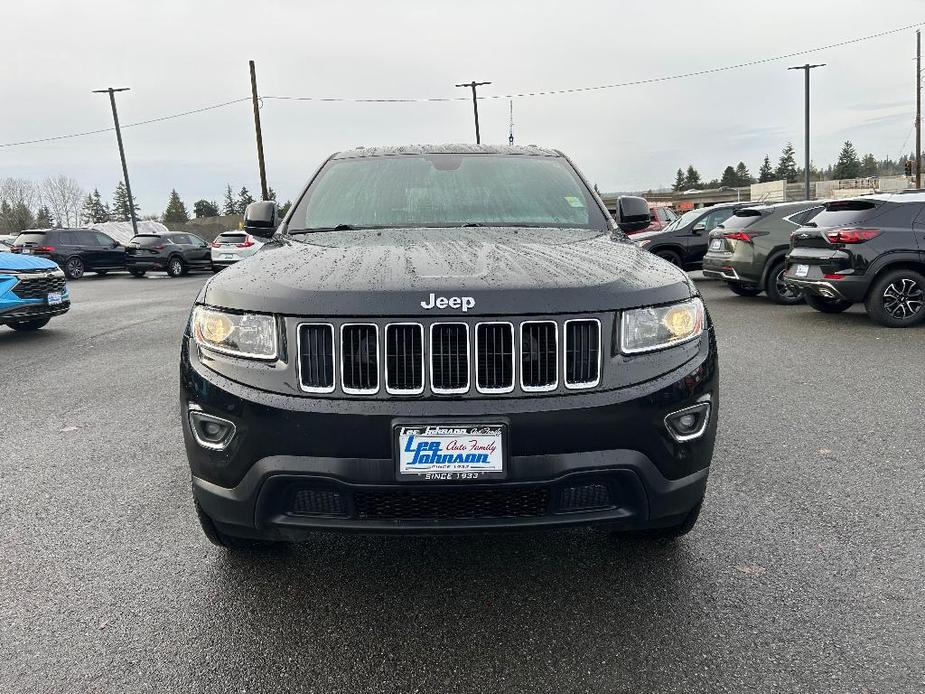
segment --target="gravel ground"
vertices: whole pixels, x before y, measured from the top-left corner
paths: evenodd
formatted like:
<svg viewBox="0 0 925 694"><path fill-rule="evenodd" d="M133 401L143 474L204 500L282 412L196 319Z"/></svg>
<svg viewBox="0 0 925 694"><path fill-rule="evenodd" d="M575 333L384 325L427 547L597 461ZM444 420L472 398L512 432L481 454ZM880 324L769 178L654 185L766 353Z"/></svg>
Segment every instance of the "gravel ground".
<svg viewBox="0 0 925 694"><path fill-rule="evenodd" d="M479 537L417 538L321 535L300 546L248 556L231 556L205 542L193 513L176 404L179 338L191 303L207 275L177 279L112 276L72 282L72 311L31 336L0 328L0 637L1 692L781 692L925 692L925 533L923 521L925 431L925 327L893 331L876 326L858 309L834 316L734 296L716 282L701 283L719 335L723 397L719 437L705 509L694 532L674 545L641 545L586 531Z"/></svg>

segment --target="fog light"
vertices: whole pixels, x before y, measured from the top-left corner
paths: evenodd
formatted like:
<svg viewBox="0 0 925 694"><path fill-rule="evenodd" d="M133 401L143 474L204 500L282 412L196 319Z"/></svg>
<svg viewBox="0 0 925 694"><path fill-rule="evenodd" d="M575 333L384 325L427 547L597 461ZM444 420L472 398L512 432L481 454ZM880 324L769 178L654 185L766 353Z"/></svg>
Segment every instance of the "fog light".
<svg viewBox="0 0 925 694"><path fill-rule="evenodd" d="M232 422L203 412L197 405L189 404L189 420L192 433L194 438L199 445L210 450L224 450L234 438L236 429Z"/></svg>
<svg viewBox="0 0 925 694"><path fill-rule="evenodd" d="M665 425L672 438L679 442L686 442L701 437L708 426L711 406L709 402L702 402L670 414L665 417Z"/></svg>

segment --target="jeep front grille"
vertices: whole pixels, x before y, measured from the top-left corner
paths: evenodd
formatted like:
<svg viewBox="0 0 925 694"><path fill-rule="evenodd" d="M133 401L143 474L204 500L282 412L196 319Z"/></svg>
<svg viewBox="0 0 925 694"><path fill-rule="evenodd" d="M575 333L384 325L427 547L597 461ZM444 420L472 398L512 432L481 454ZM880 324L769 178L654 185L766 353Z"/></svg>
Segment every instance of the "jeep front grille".
<svg viewBox="0 0 925 694"><path fill-rule="evenodd" d="M508 322L494 322L490 323L479 323L476 327L476 384L478 392L487 393L503 393L512 391L514 386L514 346L513 325Z"/></svg>
<svg viewBox="0 0 925 694"><path fill-rule="evenodd" d="M533 392L554 390L558 384L558 325L553 321L535 321L521 323L521 385L524 391Z"/></svg>
<svg viewBox="0 0 925 694"><path fill-rule="evenodd" d="M435 394L459 394L469 391L469 326L464 323L436 323L431 326L431 389Z"/></svg>
<svg viewBox="0 0 925 694"><path fill-rule="evenodd" d="M410 323L387 324L385 332L385 345L386 391L392 394L420 394L424 388L424 364L423 325Z"/></svg>
<svg viewBox="0 0 925 694"><path fill-rule="evenodd" d="M301 324L298 329L299 351L299 370L301 387L307 392L322 393L333 392L335 386L334 353L335 355L334 328L329 324Z"/></svg>
<svg viewBox="0 0 925 694"><path fill-rule="evenodd" d="M572 389L588 388L596 386L599 381L600 357L600 323L597 319L567 320L564 325L565 339L565 362L564 366L566 387Z"/></svg>
<svg viewBox="0 0 925 694"><path fill-rule="evenodd" d="M374 324L344 324L341 328L341 377L344 393L358 395L368 395L377 393L379 389L379 362L378 327Z"/></svg>
<svg viewBox="0 0 925 694"><path fill-rule="evenodd" d="M305 393L330 394L336 391L355 396L371 396L383 392L392 396L420 396L426 392L440 396L472 394L497 395L511 393L516 389L524 393L551 393L560 389L577 390L594 388L601 383L603 358L603 331L599 318L576 318L560 320L542 319L513 322L504 320L427 322L357 322L340 324L332 322L299 323L296 328L299 384Z"/></svg>

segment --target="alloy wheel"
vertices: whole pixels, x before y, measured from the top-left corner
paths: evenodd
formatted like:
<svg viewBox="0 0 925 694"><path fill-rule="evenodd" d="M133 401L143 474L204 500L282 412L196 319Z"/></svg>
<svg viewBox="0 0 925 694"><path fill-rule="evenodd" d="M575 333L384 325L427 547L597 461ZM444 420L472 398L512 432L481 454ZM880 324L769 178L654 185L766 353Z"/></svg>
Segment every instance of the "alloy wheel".
<svg viewBox="0 0 925 694"><path fill-rule="evenodd" d="M183 268L182 264L179 260L175 259L171 261L171 269L173 275L178 276L182 273Z"/></svg>
<svg viewBox="0 0 925 694"><path fill-rule="evenodd" d="M925 297L925 290L915 280L908 278L900 278L887 286L882 295L883 309L894 318L902 320L907 319L917 314L922 308Z"/></svg>
<svg viewBox="0 0 925 694"><path fill-rule="evenodd" d="M790 285L784 282L785 268L782 268L776 276L775 281L776 290L781 297L787 299L796 300L801 296L801 292Z"/></svg>
<svg viewBox="0 0 925 694"><path fill-rule="evenodd" d="M82 261L77 258L71 258L66 265L67 275L72 279L80 279L84 273L84 267Z"/></svg>

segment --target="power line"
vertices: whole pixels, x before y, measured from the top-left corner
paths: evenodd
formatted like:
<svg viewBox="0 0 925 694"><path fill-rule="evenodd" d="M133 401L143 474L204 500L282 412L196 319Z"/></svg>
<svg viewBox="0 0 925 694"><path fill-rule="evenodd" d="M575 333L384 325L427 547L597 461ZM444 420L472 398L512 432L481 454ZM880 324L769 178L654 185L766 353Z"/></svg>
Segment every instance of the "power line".
<svg viewBox="0 0 925 694"><path fill-rule="evenodd" d="M652 84L713 74L779 61L854 44L925 26L925 21L805 50L725 66L663 76L595 86L478 96L479 100L511 99L578 93ZM273 95L260 98L275 100L351 103L434 103L468 101L470 97L421 97L415 98L333 97ZM134 127L179 118L251 100L250 96L213 105L169 115L126 124L123 128ZM81 137L113 131L113 127L68 134L0 144L0 148L5 148Z"/></svg>
<svg viewBox="0 0 925 694"><path fill-rule="evenodd" d="M250 100L250 96L183 112L130 123L122 125L122 129L165 121L225 107L234 104ZM0 144L0 148L19 146L74 138L115 131L113 127L99 129L68 134L23 141Z"/></svg>

